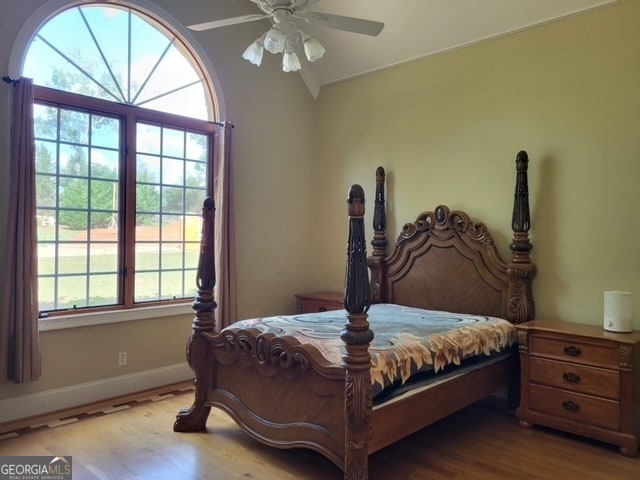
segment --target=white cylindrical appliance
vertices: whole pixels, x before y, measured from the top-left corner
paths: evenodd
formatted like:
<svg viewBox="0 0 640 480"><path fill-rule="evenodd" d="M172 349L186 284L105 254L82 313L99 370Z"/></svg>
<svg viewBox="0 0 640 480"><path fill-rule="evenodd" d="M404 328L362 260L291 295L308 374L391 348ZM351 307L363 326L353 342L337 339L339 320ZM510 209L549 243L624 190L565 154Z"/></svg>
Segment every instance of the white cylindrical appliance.
<svg viewBox="0 0 640 480"><path fill-rule="evenodd" d="M626 333L632 331L633 316L633 298L631 292L623 291L604 291L604 329L613 332L622 332Z"/></svg>

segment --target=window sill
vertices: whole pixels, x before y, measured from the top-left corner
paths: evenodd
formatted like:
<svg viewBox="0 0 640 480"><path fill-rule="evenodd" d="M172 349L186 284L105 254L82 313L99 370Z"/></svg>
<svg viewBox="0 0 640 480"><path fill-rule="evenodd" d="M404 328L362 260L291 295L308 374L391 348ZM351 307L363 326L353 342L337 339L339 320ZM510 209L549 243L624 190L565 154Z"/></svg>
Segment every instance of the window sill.
<svg viewBox="0 0 640 480"><path fill-rule="evenodd" d="M192 303L178 304L138 308L127 310L122 310L58 316L47 318L39 319L39 332L80 327L100 325L123 322L169 316L193 314Z"/></svg>

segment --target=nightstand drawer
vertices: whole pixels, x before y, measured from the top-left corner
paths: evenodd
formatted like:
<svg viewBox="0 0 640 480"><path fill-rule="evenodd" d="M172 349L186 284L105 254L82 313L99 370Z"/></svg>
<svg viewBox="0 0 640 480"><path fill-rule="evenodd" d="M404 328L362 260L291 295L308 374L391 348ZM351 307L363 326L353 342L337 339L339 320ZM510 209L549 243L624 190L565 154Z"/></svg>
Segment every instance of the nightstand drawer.
<svg viewBox="0 0 640 480"><path fill-rule="evenodd" d="M620 406L619 402L565 391L536 385L530 385L529 392L530 409L535 410L576 422L584 423L617 431L620 427Z"/></svg>
<svg viewBox="0 0 640 480"><path fill-rule="evenodd" d="M321 312L340 309L343 306L334 302L307 300L302 300L302 313L310 313Z"/></svg>
<svg viewBox="0 0 640 480"><path fill-rule="evenodd" d="M565 340L554 338L549 338L531 334L529 344L529 351L530 355L559 359L565 361L611 368L614 369L619 369L619 358L617 346L613 341L610 345L604 344L599 344L585 343L569 339Z"/></svg>
<svg viewBox="0 0 640 480"><path fill-rule="evenodd" d="M339 310L343 308L343 294L338 292L311 292L313 293L297 294L295 295L298 309L298 313L314 313L335 310Z"/></svg>
<svg viewBox="0 0 640 480"><path fill-rule="evenodd" d="M531 382L564 389L576 392L600 396L616 400L620 399L620 372L562 362L535 357L530 357L530 378Z"/></svg>

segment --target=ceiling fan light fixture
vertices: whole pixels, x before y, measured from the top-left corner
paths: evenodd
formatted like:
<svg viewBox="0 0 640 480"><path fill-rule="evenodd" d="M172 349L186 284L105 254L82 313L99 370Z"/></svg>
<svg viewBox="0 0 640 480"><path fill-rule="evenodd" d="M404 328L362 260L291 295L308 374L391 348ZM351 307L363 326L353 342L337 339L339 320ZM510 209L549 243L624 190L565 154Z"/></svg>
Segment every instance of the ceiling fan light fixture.
<svg viewBox="0 0 640 480"><path fill-rule="evenodd" d="M384 23L355 17L311 11L307 8L315 4L320 0L251 0L264 13L245 15L196 24L187 26L192 30L199 31L266 19L271 19L272 27L244 51L242 57L257 66L261 64L265 49L271 53L276 54L283 53L283 68L285 72L301 70L300 61L296 52L304 52L306 59L311 63L323 57L326 52L324 47L315 39L301 31L295 22L304 21L308 23L338 30L372 36L378 36L384 27Z"/></svg>
<svg viewBox="0 0 640 480"><path fill-rule="evenodd" d="M314 38L309 36L303 41L304 50L306 57L309 62L314 62L319 59L323 57L326 51L320 42Z"/></svg>
<svg viewBox="0 0 640 480"><path fill-rule="evenodd" d="M264 48L271 53L275 54L283 52L285 47L285 36L279 29L274 26L267 32L264 41Z"/></svg>
<svg viewBox="0 0 640 480"><path fill-rule="evenodd" d="M298 71L302 68L298 57L296 53L291 49L286 49L283 54L283 60L282 67L284 72L293 72Z"/></svg>
<svg viewBox="0 0 640 480"><path fill-rule="evenodd" d="M263 40L265 35L263 35L256 40L243 52L242 58L257 66L260 66L263 58L264 49L264 45Z"/></svg>

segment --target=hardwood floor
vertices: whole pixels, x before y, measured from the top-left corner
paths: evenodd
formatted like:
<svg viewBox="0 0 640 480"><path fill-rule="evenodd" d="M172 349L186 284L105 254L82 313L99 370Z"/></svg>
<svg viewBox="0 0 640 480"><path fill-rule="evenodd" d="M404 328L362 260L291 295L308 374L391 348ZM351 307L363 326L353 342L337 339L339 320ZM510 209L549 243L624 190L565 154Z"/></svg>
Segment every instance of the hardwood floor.
<svg viewBox="0 0 640 480"><path fill-rule="evenodd" d="M279 450L261 445L246 434L223 412L213 408L208 423L208 433L173 433L172 426L176 413L191 403L192 391L168 395L157 395L147 401L97 416L86 416L54 428L41 428L0 440L0 455L44 455L73 456L73 480L96 479L189 480L193 479L326 480L342 479L341 471L321 455L305 450ZM467 480L533 480L537 479L590 480L636 480L640 478L640 457L628 458L620 455L615 447L543 428L521 429L513 417L488 404L478 403L375 454L370 459L370 477L374 480L446 479Z"/></svg>

